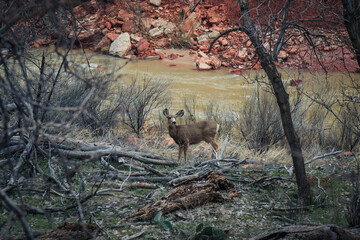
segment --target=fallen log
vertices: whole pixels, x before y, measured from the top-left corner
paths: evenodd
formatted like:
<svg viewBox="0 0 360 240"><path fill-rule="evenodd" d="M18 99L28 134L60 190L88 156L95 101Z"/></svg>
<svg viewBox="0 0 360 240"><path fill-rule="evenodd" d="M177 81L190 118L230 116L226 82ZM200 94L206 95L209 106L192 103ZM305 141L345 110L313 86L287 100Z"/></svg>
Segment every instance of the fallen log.
<svg viewBox="0 0 360 240"><path fill-rule="evenodd" d="M169 184L170 185L175 187L190 181L193 181L199 179L199 177L201 177L200 173L196 173L192 175L182 176L177 178L170 181Z"/></svg>
<svg viewBox="0 0 360 240"><path fill-rule="evenodd" d="M156 189L157 187L155 184L145 183L138 182L122 184L117 183L113 182L104 182L102 183L94 183L94 186L99 187L99 186L106 187L110 187L116 189L118 189L123 188L123 189L127 188L134 189L138 188L151 189Z"/></svg>
<svg viewBox="0 0 360 240"><path fill-rule="evenodd" d="M266 240L270 239L275 240L279 239L284 240L289 239L340 239L353 240L360 239L360 229L347 230L333 225L294 225L290 226L287 226L267 231L249 239L254 240Z"/></svg>
<svg viewBox="0 0 360 240"><path fill-rule="evenodd" d="M114 179L118 179L123 181L127 180L132 181L149 182L165 182L165 183L170 181L174 178L170 177L155 177L137 176L128 175L112 174L107 174L108 176L108 178Z"/></svg>
<svg viewBox="0 0 360 240"><path fill-rule="evenodd" d="M164 214L172 212L181 209L187 209L209 203L224 201L228 197L224 197L220 192L221 190L225 190L229 196L235 191L233 184L227 181L224 175L221 172L213 171L201 177L195 178L185 184L179 186L171 191L162 199L151 204L144 206L135 213L127 217L127 219L131 219L135 221L142 221L149 220L155 217L158 212L162 212Z"/></svg>
<svg viewBox="0 0 360 240"><path fill-rule="evenodd" d="M88 151L82 151L70 150L56 149L56 151L66 157L81 159L97 159L102 157L103 156L110 156L108 155L119 157L126 157L139 161L143 163L159 165L173 166L177 166L178 164L177 162L169 160L159 159L155 159L147 157L144 156L139 153L134 151L122 150L121 148L117 147L110 147L112 148L94 150Z"/></svg>

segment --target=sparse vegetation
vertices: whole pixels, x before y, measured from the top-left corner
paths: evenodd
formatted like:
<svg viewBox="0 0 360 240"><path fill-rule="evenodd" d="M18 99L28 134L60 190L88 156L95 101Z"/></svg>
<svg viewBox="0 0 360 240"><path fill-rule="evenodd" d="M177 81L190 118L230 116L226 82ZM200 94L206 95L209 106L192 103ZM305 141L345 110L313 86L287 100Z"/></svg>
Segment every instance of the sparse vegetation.
<svg viewBox="0 0 360 240"><path fill-rule="evenodd" d="M284 223L303 222L331 223L343 227L347 227L350 218L354 219L357 210L356 195L356 182L352 182L349 174L356 169L356 159L350 156L334 155L308 167L309 177L314 192L314 206L303 209L296 198L296 187L292 178L283 166L288 166L290 157L281 140L261 148L253 148L249 143L257 141L255 136L261 136L257 129L271 130L276 127L256 128L261 111L277 111L274 107L260 108L258 114L245 114L262 104L267 105L263 101L272 95L259 94L259 87L249 99L249 103L237 112L228 113L226 120L222 118L224 112L214 102L205 107L207 117L219 121L222 126L222 136L219 137L220 145L227 133L231 136L223 158L238 158L249 157L255 165L233 167L226 174L227 179L233 182L241 195L225 203L217 203L192 209L181 210L174 214L158 217L157 225L146 224L146 230L140 226L134 226L122 220L147 202L159 199L171 189L164 183L157 184L156 189L130 188L125 176L120 178L119 173L136 177L147 165L111 156L103 158L109 165L90 159L82 164L73 159L58 158L50 161L47 157L37 159L39 169L45 174L62 177L60 186L71 186L71 189L79 194L79 199L83 199L92 195L96 191L95 195L82 205L82 219L89 219L88 223L96 221L104 230L103 234L113 238L117 236L130 236L141 233L141 237L164 239L168 238L181 239L185 237L200 238L200 236L226 236L229 240L252 236L258 232ZM61 203L56 192L43 190L51 186L47 181L35 178L22 185L21 200L32 207L53 209L71 205L71 201L64 199ZM158 128L162 124L154 124L149 132L143 133L142 138L146 144L134 143L133 148L145 152L154 152L172 159L171 152L175 156L177 152L176 147L158 144L167 137L167 132ZM43 214L33 213L27 216L32 228L42 232L55 227L66 219L74 222L78 221L78 210L72 208L63 212L53 212L49 221L44 221ZM96 117L99 109L105 112L112 112L122 101L110 94L103 94L97 99L90 99L90 106L98 106L91 109ZM65 102L69 95L86 96L85 86L80 84L79 87L65 88L72 91L58 91L59 95L56 99L60 106L68 106L73 103ZM199 162L208 158L208 151L205 145L191 148L190 163ZM107 136L114 125L107 127L103 124L85 124L84 119L80 118L74 123L79 123L79 129L92 127L90 132L98 133L99 129ZM20 227L18 221L13 221L13 227L5 227L1 233L4 237L14 235ZM182 171L182 167L156 167L157 171L164 173ZM323 128L324 120L318 121L317 115L308 112L306 120L311 122L313 117L317 127ZM325 151L311 150L312 144L305 148L306 157L310 158L312 153L321 154ZM11 165L6 165L1 172L3 179L7 179L11 171ZM265 112L260 116L268 116L269 124L276 122ZM190 106L194 109L198 109L196 97ZM311 141L318 142L316 136L324 138L324 135L314 134ZM128 86L137 89L133 79ZM148 114L155 114L157 109L152 107ZM106 115L109 119L116 119L116 115ZM127 132L137 135L132 129L126 128ZM7 218L0 218L1 223L8 222ZM300 134L308 135L306 127ZM150 178L155 177L154 172L146 175ZM18 195L14 192L11 198L18 199ZM104 85L105 89L101 94L109 90L108 85ZM69 176L72 168L77 174ZM243 138L243 132L252 133ZM238 121L246 121L253 124L245 124ZM303 106L298 109L304 108L312 111L309 107ZM194 115L196 120L202 117ZM238 226L235 230L229 226ZM241 131L237 124L242 124ZM305 124L298 124L299 129ZM142 93L147 96L145 89ZM238 116L237 120L231 116ZM243 120L240 116L246 116ZM13 157L19 157L16 153ZM102 121L107 122L105 117ZM115 174L114 169L119 172ZM72 166L70 170L67 166Z"/></svg>
<svg viewBox="0 0 360 240"><path fill-rule="evenodd" d="M210 160L206 143L190 147L189 164L176 163L177 147L169 141L161 110L165 107L171 107L168 90L171 82L149 75L115 75L116 71L100 65L92 66L86 52L81 53L82 59L73 59L72 51L75 44L79 44L77 25L78 21L71 9L82 1L32 1L24 1L20 0L8 5L7 1L0 1L2 8L0 35L0 187L0 238L9 239L49 239L56 238L55 228L63 238L73 239L97 237L101 239L239 239L251 237L271 228L292 224L335 224L343 228L360 225L359 179L359 87L356 80L342 89L341 96L329 92L325 87L311 93L300 90L290 98L291 112L295 128L301 137L307 172L306 180L311 184L312 204L306 206L299 198L291 161L291 152L285 141L278 109L272 91L260 83L244 104L236 109L228 109L213 100L200 107L196 97L183 99L188 124L206 117L220 123L219 146L224 152L221 159ZM195 179L215 170L231 183L233 192L219 189L214 184L206 183L194 192L200 194L192 200L197 204L185 204L183 192L191 192L189 188L180 188L188 181L199 187ZM180 189L176 203L181 203L175 211L151 212L152 220L135 222L129 217L145 205L164 202L176 188ZM39 22L47 34L58 35L55 50L28 52L28 45L36 36ZM173 45L189 47L192 41L179 30L175 34ZM201 206L200 196L213 196L216 201ZM210 186L217 189L208 195L203 193ZM69 33L65 25L72 25L74 33ZM156 114L160 114L158 123L155 119ZM276 55L282 49L277 45ZM124 24L116 20L112 24ZM163 209L167 210L168 205L163 204ZM152 123L145 124L151 117Z"/></svg>
<svg viewBox="0 0 360 240"><path fill-rule="evenodd" d="M169 102L171 96L169 94L168 89L170 82L160 79L154 79L150 76L142 75L144 76L137 76L130 81L132 82L128 85L123 83L118 91L117 90L116 108L120 116L120 121L127 126L140 138L142 128L145 122L152 112L155 109L163 106Z"/></svg>

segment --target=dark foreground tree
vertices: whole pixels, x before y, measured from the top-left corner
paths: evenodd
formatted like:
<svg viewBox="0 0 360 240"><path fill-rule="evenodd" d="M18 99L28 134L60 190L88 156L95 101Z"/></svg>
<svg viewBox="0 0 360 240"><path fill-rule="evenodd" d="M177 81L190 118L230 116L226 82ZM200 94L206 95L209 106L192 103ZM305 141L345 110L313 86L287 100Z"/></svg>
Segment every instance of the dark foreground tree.
<svg viewBox="0 0 360 240"><path fill-rule="evenodd" d="M283 83L281 75L277 69L275 63L280 52L284 45L292 36L287 31L292 28L300 27L295 24L302 20L288 20L291 0L284 1L281 8L281 3L274 1L269 1L269 5L274 4L275 8L274 12L259 14L260 8L265 6L259 6L255 7L254 12L255 17L251 15L249 8L249 4L247 0L236 0L234 5L240 7L240 13L239 26L229 30L221 34L216 38L214 42L222 36L234 31L240 31L245 32L252 44L258 57L261 66L267 75L280 110L282 125L284 133L290 147L298 190L298 196L302 203L306 205L310 204L312 199L310 186L307 180L301 143L293 123L289 98L289 94L287 93ZM302 31L298 36L306 32L303 28ZM258 25L254 25L254 19ZM268 44L267 48L263 45Z"/></svg>
<svg viewBox="0 0 360 240"><path fill-rule="evenodd" d="M272 56L268 53L262 44L259 37L255 26L252 21L250 16L248 2L245 0L239 0L243 22L243 29L253 44L260 61L262 67L266 73L273 89L280 111L282 123L285 135L290 147L295 172L299 198L303 201L304 204L311 204L311 193L310 186L307 180L300 139L295 130L291 114L289 95L286 91L280 74L275 65L274 59L278 54L284 41L285 33L287 26L287 17L290 6L290 0L287 0L283 9L283 24L279 38Z"/></svg>
<svg viewBox="0 0 360 240"><path fill-rule="evenodd" d="M356 0L342 0L343 6L343 13L344 23L345 25L350 38L353 49L356 56L357 62L360 67L360 1Z"/></svg>

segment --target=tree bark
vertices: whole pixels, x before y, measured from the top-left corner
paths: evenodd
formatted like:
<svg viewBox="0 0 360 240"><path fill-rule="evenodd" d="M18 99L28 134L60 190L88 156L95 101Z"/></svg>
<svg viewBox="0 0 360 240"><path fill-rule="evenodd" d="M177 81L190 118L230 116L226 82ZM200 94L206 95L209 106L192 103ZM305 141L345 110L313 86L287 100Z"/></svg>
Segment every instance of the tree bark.
<svg viewBox="0 0 360 240"><path fill-rule="evenodd" d="M358 65L360 68L360 1L358 0L342 0L343 8L343 13L344 23L346 27L348 33L355 53Z"/></svg>
<svg viewBox="0 0 360 240"><path fill-rule="evenodd" d="M262 67L266 73L272 86L280 111L283 129L290 148L295 172L298 189L298 197L302 200L303 204L307 205L311 203L311 193L310 186L307 180L300 139L297 134L292 119L289 98L281 79L281 74L279 73L271 56L265 49L260 40L255 27L251 19L248 7L248 4L246 0L240 0L240 7L243 18L243 24L245 33L247 34L253 45L258 56Z"/></svg>

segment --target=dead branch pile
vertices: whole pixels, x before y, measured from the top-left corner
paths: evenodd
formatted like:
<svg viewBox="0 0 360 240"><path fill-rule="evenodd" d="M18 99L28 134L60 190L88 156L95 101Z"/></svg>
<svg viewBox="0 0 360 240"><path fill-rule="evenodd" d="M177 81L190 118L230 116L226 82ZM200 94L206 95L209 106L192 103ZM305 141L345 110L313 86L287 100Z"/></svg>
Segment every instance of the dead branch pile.
<svg viewBox="0 0 360 240"><path fill-rule="evenodd" d="M132 219L135 221L140 221L149 220L155 217L158 212L169 213L181 209L187 209L215 202L221 202L234 196L235 190L233 184L227 181L223 173L216 171L211 171L203 176L192 178L188 181L184 182L180 185L171 191L162 199L151 204L144 206L135 213L129 216L128 219ZM219 192L221 191L226 191L226 196Z"/></svg>
<svg viewBox="0 0 360 240"><path fill-rule="evenodd" d="M127 150L124 148L115 145L111 145L104 143L89 143L79 140L74 139L57 137L49 135L42 135L42 139L45 141L51 141L54 145L54 149L58 152L63 156L70 157L78 159L99 159L104 156L126 157L140 162L158 165L176 166L178 164L173 161L163 159L159 156L153 154L133 151Z"/></svg>
<svg viewBox="0 0 360 240"><path fill-rule="evenodd" d="M58 184L63 191L65 188L53 174L47 175L44 173L38 165L38 154L35 154L34 150L49 160L49 168L52 162L57 158L75 161L83 160L92 161L100 161L102 164L111 169L112 166L107 163L103 158L125 158L146 164L158 165L175 166L178 164L173 161L164 159L161 157L154 154L134 151L126 149L116 145L112 145L104 143L90 143L80 140L55 136L46 134L39 135L37 140L33 139L29 139L26 144L21 143L24 140L15 136L11 139L10 144L5 148L0 150L0 157L15 156L18 152L19 157L13 168L13 172L9 178L8 184L9 186L3 189L6 192L11 189L15 182L14 176L19 176L20 172L29 161L34 170ZM10 157L0 163L2 165L4 165L11 161ZM152 168L148 166L148 172L151 172ZM153 174L156 170L152 170ZM119 170L115 173L119 174ZM72 175L70 171L68 175ZM123 178L128 174L126 173Z"/></svg>

